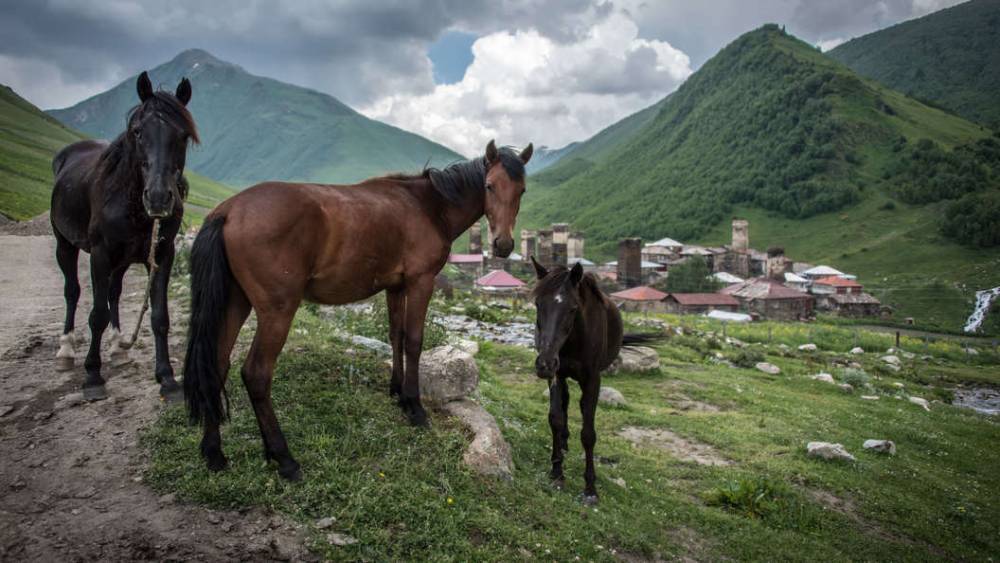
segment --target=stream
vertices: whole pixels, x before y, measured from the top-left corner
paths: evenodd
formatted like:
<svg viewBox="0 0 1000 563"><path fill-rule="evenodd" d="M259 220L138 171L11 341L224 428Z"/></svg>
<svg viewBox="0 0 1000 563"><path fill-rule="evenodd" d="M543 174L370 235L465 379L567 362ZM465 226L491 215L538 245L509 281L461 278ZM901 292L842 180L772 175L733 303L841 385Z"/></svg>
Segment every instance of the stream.
<svg viewBox="0 0 1000 563"><path fill-rule="evenodd" d="M976 293L976 304L972 313L969 317L964 328L964 332L976 332L984 321L991 305L996 298L1000 295L1000 286L991 289L978 291Z"/></svg>
<svg viewBox="0 0 1000 563"><path fill-rule="evenodd" d="M952 404L958 406L972 409L983 414L990 415L995 415L1000 414L1000 390L989 388L953 388L954 398Z"/></svg>

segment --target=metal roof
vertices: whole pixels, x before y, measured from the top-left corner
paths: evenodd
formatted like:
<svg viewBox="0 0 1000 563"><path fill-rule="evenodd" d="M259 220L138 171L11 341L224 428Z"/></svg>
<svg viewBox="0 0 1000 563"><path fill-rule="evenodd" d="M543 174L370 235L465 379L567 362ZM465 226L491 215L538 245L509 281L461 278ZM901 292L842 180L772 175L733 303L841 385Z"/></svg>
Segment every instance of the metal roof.
<svg viewBox="0 0 1000 563"><path fill-rule="evenodd" d="M660 301L668 294L647 286L639 286L611 294L611 297L628 300L637 301Z"/></svg>
<svg viewBox="0 0 1000 563"><path fill-rule="evenodd" d="M524 282L503 270L494 270L475 281L476 285L486 287L504 287L508 288L515 287L521 287L525 285Z"/></svg>

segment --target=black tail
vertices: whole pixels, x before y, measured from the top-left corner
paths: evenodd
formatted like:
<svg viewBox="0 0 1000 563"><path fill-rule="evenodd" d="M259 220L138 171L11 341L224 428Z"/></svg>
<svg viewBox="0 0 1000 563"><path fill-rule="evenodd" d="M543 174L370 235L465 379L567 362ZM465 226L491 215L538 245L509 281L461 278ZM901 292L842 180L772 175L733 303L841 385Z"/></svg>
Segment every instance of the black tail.
<svg viewBox="0 0 1000 563"><path fill-rule="evenodd" d="M623 335L622 345L624 346L648 343L660 341L666 338L666 335L661 333L629 333Z"/></svg>
<svg viewBox="0 0 1000 563"><path fill-rule="evenodd" d="M187 351L184 370L184 392L190 421L193 425L202 422L218 424L228 417L228 402L223 383L223 374L219 373L218 341L228 305L230 283L233 281L226 254L223 232L225 217L215 217L205 223L197 236L192 248L190 264L191 278L191 308Z"/></svg>

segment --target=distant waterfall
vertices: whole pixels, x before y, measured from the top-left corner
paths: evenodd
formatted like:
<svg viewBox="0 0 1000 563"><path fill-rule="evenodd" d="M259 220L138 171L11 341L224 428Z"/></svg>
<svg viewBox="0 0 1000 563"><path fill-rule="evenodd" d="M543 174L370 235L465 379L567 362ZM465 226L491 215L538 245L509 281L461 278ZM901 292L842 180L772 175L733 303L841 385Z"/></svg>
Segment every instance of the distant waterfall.
<svg viewBox="0 0 1000 563"><path fill-rule="evenodd" d="M991 289L978 291L976 293L976 305L971 315L970 315L964 328L964 332L973 332L977 331L986 317L986 315L992 303L1000 294L1000 287L996 287Z"/></svg>

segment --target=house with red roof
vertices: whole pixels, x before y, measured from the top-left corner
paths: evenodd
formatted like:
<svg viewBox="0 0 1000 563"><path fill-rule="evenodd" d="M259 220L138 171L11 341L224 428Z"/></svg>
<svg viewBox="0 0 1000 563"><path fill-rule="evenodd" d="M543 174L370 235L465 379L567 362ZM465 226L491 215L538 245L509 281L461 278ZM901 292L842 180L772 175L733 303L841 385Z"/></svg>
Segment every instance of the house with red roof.
<svg viewBox="0 0 1000 563"><path fill-rule="evenodd" d="M858 294L862 293L863 285L855 280L837 276L829 276L821 278L815 280L812 285L812 293L819 295L844 294Z"/></svg>
<svg viewBox="0 0 1000 563"><path fill-rule="evenodd" d="M731 296L739 301L743 310L747 312L767 319L782 320L797 320L812 317L816 299L811 295L786 287L779 281L767 278L754 278L744 282L726 287L719 292Z"/></svg>
<svg viewBox="0 0 1000 563"><path fill-rule="evenodd" d="M504 270L493 270L475 281L476 288L484 292L497 293L520 293L527 284Z"/></svg>
<svg viewBox="0 0 1000 563"><path fill-rule="evenodd" d="M638 286L610 294L611 299L621 310L637 312L665 312L665 307L662 301L667 294L649 286Z"/></svg>

